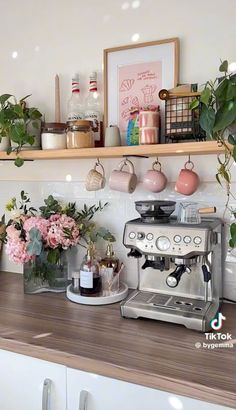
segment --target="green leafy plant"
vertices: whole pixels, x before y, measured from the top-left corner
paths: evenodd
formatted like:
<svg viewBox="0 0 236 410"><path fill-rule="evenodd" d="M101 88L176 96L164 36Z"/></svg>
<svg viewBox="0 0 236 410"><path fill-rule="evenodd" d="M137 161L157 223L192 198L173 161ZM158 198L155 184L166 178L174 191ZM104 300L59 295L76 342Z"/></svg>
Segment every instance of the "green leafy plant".
<svg viewBox="0 0 236 410"><path fill-rule="evenodd" d="M236 216L236 212L229 205L231 199L236 200L235 196L231 190L231 174L230 170L233 163L236 162L236 137L233 133L236 122L236 74L230 73L229 68L228 61L226 60L221 63L219 68L220 74L220 78L217 78L213 81L207 81L200 97L200 101L194 100L191 105L191 109L195 109L201 103L200 125L206 133L208 139L212 139L217 141L219 145L224 147L224 152L222 156L218 156L218 168L216 174L216 179L221 186L225 186L227 195L226 210L228 209L231 213L234 219ZM230 239L229 244L232 248L236 247L236 223L232 223L230 227Z"/></svg>
<svg viewBox="0 0 236 410"><path fill-rule="evenodd" d="M12 142L16 143L16 147L10 147L7 153L9 154L13 151L17 153L17 157L15 161L15 166L19 167L23 166L24 160L18 156L19 153L24 145L27 144L33 145L34 141L34 136L28 132L28 125L31 121L34 128L38 128L38 120L41 120L42 115L37 108L32 107L30 108L26 107L26 103L25 100L31 95L27 95L18 102L14 96L10 94L4 94L0 96L0 142L3 137L9 137Z"/></svg>

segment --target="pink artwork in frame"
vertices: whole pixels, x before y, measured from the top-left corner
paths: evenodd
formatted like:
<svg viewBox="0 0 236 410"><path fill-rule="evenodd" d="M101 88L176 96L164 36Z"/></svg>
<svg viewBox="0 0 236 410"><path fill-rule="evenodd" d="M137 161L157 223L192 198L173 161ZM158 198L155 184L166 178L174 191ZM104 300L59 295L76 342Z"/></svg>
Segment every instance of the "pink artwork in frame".
<svg viewBox="0 0 236 410"><path fill-rule="evenodd" d="M155 61L151 62L139 63L129 65L119 66L118 69L118 123L122 134L126 131L131 109L136 108L144 108L150 106L156 106L160 104L158 94L162 86L162 65L161 61Z"/></svg>

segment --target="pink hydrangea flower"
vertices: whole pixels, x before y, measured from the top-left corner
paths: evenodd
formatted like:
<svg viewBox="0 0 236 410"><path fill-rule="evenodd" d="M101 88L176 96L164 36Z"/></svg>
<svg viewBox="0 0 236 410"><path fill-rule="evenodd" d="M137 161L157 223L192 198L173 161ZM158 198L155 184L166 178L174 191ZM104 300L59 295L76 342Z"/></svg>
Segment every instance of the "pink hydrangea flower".
<svg viewBox="0 0 236 410"><path fill-rule="evenodd" d="M28 255L27 251L26 250L27 243L19 238L18 239L8 239L6 246L6 252L11 260L18 264L23 264L33 259L33 257Z"/></svg>
<svg viewBox="0 0 236 410"><path fill-rule="evenodd" d="M14 224L10 225L6 228L7 237L7 240L18 240L20 235L20 230L17 230Z"/></svg>
<svg viewBox="0 0 236 410"><path fill-rule="evenodd" d="M49 226L50 224L48 220L43 218L44 217L36 216L32 216L25 221L23 227L26 232L26 236L28 240L29 238L29 233L32 228L37 228L41 234L44 241L45 240L47 239L47 237Z"/></svg>
<svg viewBox="0 0 236 410"><path fill-rule="evenodd" d="M29 233L32 228L37 228L42 236L43 245L45 249L50 248L54 249L59 247L66 250L70 247L79 244L80 234L77 224L74 219L64 214L55 214L48 219L38 216L27 217L21 220L23 224L22 238L20 237L21 231L16 228L16 223L12 222L12 224L6 228L7 237L6 252L11 260L19 264L23 264L35 258L35 256L29 256L27 252L27 246L29 243Z"/></svg>
<svg viewBox="0 0 236 410"><path fill-rule="evenodd" d="M48 231L47 240L47 245L52 248L56 248L61 245L63 249L68 249L69 247L77 245L79 241L80 236L79 235L79 230L74 219L64 214L60 215L53 215L49 218L50 226ZM68 230L68 235L67 233Z"/></svg>

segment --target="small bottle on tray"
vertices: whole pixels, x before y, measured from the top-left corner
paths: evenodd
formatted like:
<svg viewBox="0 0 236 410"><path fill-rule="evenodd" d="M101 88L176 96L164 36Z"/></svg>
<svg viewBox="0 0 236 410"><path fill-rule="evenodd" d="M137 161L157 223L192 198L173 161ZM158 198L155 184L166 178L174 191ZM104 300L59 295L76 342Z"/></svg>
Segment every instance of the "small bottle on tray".
<svg viewBox="0 0 236 410"><path fill-rule="evenodd" d="M100 273L99 268L99 264L96 259L94 255L94 251L93 247L89 244L87 251L87 253L84 258L81 265L80 270L80 286L79 284L80 292L81 296L99 296L101 292L102 288L102 282Z"/></svg>

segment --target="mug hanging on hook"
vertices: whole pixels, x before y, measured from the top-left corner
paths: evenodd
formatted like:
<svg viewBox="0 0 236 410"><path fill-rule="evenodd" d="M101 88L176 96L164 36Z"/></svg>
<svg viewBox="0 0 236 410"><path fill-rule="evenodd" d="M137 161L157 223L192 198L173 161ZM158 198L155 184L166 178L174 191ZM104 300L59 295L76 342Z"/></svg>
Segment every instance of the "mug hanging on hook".
<svg viewBox="0 0 236 410"><path fill-rule="evenodd" d="M109 185L110 189L123 192L132 193L133 193L137 185L137 176L136 176L133 164L129 159L125 158L125 159L121 161L118 165L117 169L113 170L110 176L109 181ZM128 171L123 170L124 166L128 168Z"/></svg>
<svg viewBox="0 0 236 410"><path fill-rule="evenodd" d="M95 164L93 169L90 170L87 176L86 181L86 190L89 191L95 191L103 189L105 186L106 181L105 176L105 172L104 168L99 159L98 157L97 160ZM97 168L100 168L101 172L98 171Z"/></svg>
<svg viewBox="0 0 236 410"><path fill-rule="evenodd" d="M190 159L190 154L188 160L185 164L184 167L180 172L177 180L175 186L175 191L179 193L184 195L189 196L196 192L199 186L200 182L199 177L197 173L193 171L194 165L194 164Z"/></svg>
<svg viewBox="0 0 236 410"><path fill-rule="evenodd" d="M162 191L166 188L167 182L168 182L166 177L162 170L161 164L157 157L156 161L154 161L152 165L152 169L147 171L144 176L143 184L146 189L154 193L158 193Z"/></svg>

